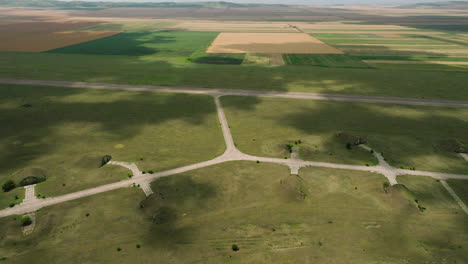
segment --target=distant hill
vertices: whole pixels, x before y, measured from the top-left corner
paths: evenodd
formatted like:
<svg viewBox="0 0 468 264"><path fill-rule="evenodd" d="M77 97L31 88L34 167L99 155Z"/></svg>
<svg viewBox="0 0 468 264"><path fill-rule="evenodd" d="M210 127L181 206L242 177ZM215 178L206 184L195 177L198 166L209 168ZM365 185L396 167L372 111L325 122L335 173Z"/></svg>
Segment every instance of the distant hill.
<svg viewBox="0 0 468 264"><path fill-rule="evenodd" d="M468 9L468 1L446 1L444 2L433 2L421 3L406 5L402 5L399 7L404 8L434 8L455 9Z"/></svg>
<svg viewBox="0 0 468 264"><path fill-rule="evenodd" d="M145 2L95 2L75 1L71 1L41 0L0 0L0 6L23 7L38 7L49 8L72 9L81 9L79 8L88 9L113 8L126 7L164 7L168 8L175 7L173 8L182 7L192 7L196 8L205 7L244 7L263 6L267 6L267 4L241 4L221 1L217 2L192 2L188 3L180 2L161 2L157 3ZM286 5L273 5L276 6L288 6Z"/></svg>

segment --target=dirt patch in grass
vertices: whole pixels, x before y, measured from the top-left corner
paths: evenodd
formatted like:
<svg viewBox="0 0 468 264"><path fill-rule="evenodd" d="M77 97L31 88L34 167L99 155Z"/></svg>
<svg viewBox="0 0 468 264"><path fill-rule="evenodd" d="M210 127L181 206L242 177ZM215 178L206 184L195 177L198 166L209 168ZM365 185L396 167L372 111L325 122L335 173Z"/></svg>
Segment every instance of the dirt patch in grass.
<svg viewBox="0 0 468 264"><path fill-rule="evenodd" d="M221 33L213 42L206 52L211 53L268 53L272 54L295 53L322 54L342 54L343 52L326 44L319 40L307 34L297 33Z"/></svg>

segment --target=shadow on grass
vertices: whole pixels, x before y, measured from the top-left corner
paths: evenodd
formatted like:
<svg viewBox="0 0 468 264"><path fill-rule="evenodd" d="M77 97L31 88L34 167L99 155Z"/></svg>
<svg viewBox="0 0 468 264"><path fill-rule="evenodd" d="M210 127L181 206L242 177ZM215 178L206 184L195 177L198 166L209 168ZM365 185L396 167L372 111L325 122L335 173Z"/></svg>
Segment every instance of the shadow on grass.
<svg viewBox="0 0 468 264"><path fill-rule="evenodd" d="M231 119L231 124L235 123L239 126L245 127L247 134L262 136L268 139L271 135L271 130L284 128L284 130L292 128L294 136L317 136L321 138L323 149L338 150L341 143L343 151L346 151L346 142L338 142L337 133L342 132L367 139L367 144L379 152L383 152L387 160L394 166L414 167L420 169L413 159L420 157L427 161L434 161L434 157L428 157L435 155L440 158L440 164L432 164L433 168L439 167L440 171L463 173L468 173L466 164L446 142L458 142L462 145L468 145L467 132L468 124L464 114L465 109L392 105L380 105L365 103L324 102L308 102L300 100L280 99L264 99L230 96L222 100L226 112ZM262 120L267 123L273 121L273 127L265 127ZM324 135L328 135L329 140L324 142ZM286 144L292 135L284 138Z"/></svg>
<svg viewBox="0 0 468 264"><path fill-rule="evenodd" d="M195 126L202 126L208 115L216 111L212 97L205 96L176 94L168 94L161 96L144 92L125 94L121 96L121 92L78 90L63 88L4 85L0 87L0 105L6 105L0 112L0 123L3 127L0 131L0 142L4 146L0 158L0 173L16 168L21 168L31 161L54 152L56 140L63 139L59 132L63 125L76 125L77 130L68 131L72 138L87 141L86 135L80 135L80 124L85 128L93 127L98 132L104 132L105 138L115 140L131 138L140 134L142 129L148 125L160 124L172 120L181 120ZM26 102L31 107L22 107ZM108 99L115 95L115 100ZM59 138L54 138L55 134Z"/></svg>
<svg viewBox="0 0 468 264"><path fill-rule="evenodd" d="M159 53L161 51L156 48L151 48L144 45L147 44L164 44L177 42L176 41L175 37L156 35L146 32L126 32L103 38L82 43L48 51L45 53L72 53L81 54L104 55L117 55L140 56L150 55Z"/></svg>
<svg viewBox="0 0 468 264"><path fill-rule="evenodd" d="M192 215L196 215L194 208L204 208L208 201L216 196L217 192L216 187L210 183L205 183L185 175L175 175L175 176L161 178L152 183L153 194L148 197L139 204L142 212L151 223L150 228L146 237L148 243L161 247L170 247L175 244L180 243L190 243L195 235L197 227L192 223L185 223L183 219L187 212Z"/></svg>

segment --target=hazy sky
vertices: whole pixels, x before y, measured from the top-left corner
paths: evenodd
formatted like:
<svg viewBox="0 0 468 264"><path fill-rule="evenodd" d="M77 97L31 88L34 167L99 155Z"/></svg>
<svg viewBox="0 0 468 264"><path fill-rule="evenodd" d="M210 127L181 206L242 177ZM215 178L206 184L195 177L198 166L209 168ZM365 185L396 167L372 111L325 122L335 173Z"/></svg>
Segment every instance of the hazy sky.
<svg viewBox="0 0 468 264"><path fill-rule="evenodd" d="M258 3L281 4L296 4L325 5L348 4L376 4L395 5L416 3L423 2L440 2L445 0L226 0L227 2L244 3ZM123 2L193 2L210 1L214 0L83 0L86 1L100 1ZM71 0L64 0L69 1ZM216 0L214 1L220 1Z"/></svg>

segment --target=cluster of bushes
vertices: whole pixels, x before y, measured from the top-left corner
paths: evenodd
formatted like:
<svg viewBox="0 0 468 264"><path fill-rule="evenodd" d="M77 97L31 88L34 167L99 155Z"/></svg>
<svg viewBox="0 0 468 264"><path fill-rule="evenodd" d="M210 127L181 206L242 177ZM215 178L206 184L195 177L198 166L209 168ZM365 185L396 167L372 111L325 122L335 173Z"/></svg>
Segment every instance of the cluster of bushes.
<svg viewBox="0 0 468 264"><path fill-rule="evenodd" d="M361 145L359 144L364 144L368 141L367 140L366 138L362 136L354 135L342 132L340 132L336 134L336 137L342 142L344 142L347 149L351 149L354 146Z"/></svg>
<svg viewBox="0 0 468 264"><path fill-rule="evenodd" d="M298 145L303 143L302 142L301 140L297 140L292 144L286 144L285 146L286 150L290 153L292 153L294 145Z"/></svg>
<svg viewBox="0 0 468 264"><path fill-rule="evenodd" d="M2 190L5 192L8 192L14 189L15 187L16 189L16 185L14 181L10 179L11 180L7 180L2 186Z"/></svg>
<svg viewBox="0 0 468 264"><path fill-rule="evenodd" d="M8 192L16 188L16 187L25 186L36 184L42 182L46 180L46 177L30 176L24 178L17 184L11 179L4 182L2 186L2 190L5 192Z"/></svg>

